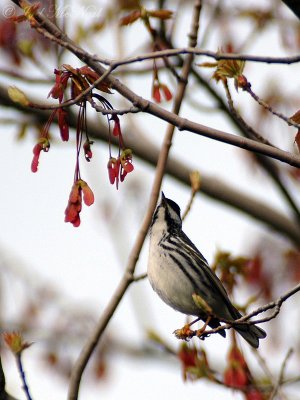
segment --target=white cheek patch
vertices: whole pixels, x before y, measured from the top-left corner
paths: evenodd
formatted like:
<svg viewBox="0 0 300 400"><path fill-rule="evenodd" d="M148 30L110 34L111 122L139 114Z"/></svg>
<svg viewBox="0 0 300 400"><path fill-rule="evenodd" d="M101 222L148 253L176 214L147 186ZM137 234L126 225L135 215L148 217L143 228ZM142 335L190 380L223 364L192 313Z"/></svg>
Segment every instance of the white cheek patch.
<svg viewBox="0 0 300 400"><path fill-rule="evenodd" d="M168 207L168 212L169 214L171 219L177 224L181 224L181 220L177 213L170 207Z"/></svg>

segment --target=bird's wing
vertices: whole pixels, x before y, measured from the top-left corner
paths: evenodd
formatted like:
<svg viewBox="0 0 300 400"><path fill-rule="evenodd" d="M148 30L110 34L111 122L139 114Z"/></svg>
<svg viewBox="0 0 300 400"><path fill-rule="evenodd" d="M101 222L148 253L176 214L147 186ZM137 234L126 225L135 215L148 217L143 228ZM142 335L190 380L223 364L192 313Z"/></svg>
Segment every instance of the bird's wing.
<svg viewBox="0 0 300 400"><path fill-rule="evenodd" d="M206 276L209 281L211 288L216 294L216 295L221 297L226 304L230 312L234 318L238 318L240 313L236 309L232 304L224 287L222 283L215 273L213 272L204 256L200 252L184 232L182 232L182 236L181 241L183 249L184 247L188 251L193 254L193 256L199 260L199 263L196 264L199 269L199 274L201 277L201 269L204 270Z"/></svg>

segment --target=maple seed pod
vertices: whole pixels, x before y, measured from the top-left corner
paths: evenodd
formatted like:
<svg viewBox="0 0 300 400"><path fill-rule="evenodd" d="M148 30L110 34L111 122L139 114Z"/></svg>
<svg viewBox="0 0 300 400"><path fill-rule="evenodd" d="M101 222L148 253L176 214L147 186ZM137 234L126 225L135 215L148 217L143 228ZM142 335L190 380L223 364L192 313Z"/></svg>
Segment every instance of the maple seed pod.
<svg viewBox="0 0 300 400"><path fill-rule="evenodd" d="M152 92L152 98L156 101L154 102L161 103L161 97L159 84L156 82L153 83Z"/></svg>
<svg viewBox="0 0 300 400"><path fill-rule="evenodd" d="M83 194L83 199L84 203L88 206L92 205L94 202L94 196L93 192L86 182L82 180L80 182L80 186L82 190Z"/></svg>
<svg viewBox="0 0 300 400"><path fill-rule="evenodd" d="M113 135L117 137L121 135L121 132L120 121L118 117L119 116L113 116L112 118L114 122Z"/></svg>

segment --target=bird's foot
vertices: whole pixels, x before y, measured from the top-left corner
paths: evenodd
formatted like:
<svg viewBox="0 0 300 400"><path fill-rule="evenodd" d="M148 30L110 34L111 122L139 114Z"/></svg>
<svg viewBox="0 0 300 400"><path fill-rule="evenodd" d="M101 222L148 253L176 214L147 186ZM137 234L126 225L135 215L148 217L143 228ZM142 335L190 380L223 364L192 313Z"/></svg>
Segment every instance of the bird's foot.
<svg viewBox="0 0 300 400"><path fill-rule="evenodd" d="M174 333L177 339L186 340L186 341L190 339L195 336L197 331L190 329L190 324L185 324L183 328L175 330L173 333Z"/></svg>
<svg viewBox="0 0 300 400"><path fill-rule="evenodd" d="M200 338L201 338L201 337L205 331L211 319L211 316L208 316L207 319L202 327L196 331L196 336ZM204 338L203 339L204 341Z"/></svg>
<svg viewBox="0 0 300 400"><path fill-rule="evenodd" d="M195 331L195 336L197 336L198 338L202 338L201 337L205 331L206 330L206 326L205 325L199 329Z"/></svg>

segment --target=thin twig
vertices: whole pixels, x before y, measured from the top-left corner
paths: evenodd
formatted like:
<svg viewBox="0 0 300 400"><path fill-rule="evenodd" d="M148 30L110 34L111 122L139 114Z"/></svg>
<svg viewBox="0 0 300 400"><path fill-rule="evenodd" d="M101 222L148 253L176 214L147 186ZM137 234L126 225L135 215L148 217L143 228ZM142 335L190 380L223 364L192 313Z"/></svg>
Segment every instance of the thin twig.
<svg viewBox="0 0 300 400"><path fill-rule="evenodd" d="M274 147L276 147L266 139L263 137L250 126L249 126L237 111L234 105L230 91L227 80L223 83L223 84L225 91L228 104L230 112L234 115L235 119L244 127L244 130L248 132L252 137L253 138L260 142L268 145Z"/></svg>
<svg viewBox="0 0 300 400"><path fill-rule="evenodd" d="M185 209L185 210L182 215L182 221L184 221L184 220L190 211L194 200L197 192L193 190L192 189L189 201Z"/></svg>
<svg viewBox="0 0 300 400"><path fill-rule="evenodd" d="M184 220L190 211L194 200L197 193L200 189L201 187L201 177L199 172L197 171L192 171L190 174L191 190L192 188L191 192L190 199L187 205L185 210L182 215L182 220Z"/></svg>
<svg viewBox="0 0 300 400"><path fill-rule="evenodd" d="M300 223L300 212L296 203L293 198L293 197L289 190L284 183L282 178L277 169L273 164L271 160L265 158L258 155L256 157L262 166L263 166L279 189L296 216L298 223ZM243 128L243 131L246 136L257 140L270 146L276 147L268 141L255 131L252 127L248 125L238 112L236 111L227 82L228 81L224 81L224 86L229 108L231 113Z"/></svg>
<svg viewBox="0 0 300 400"><path fill-rule="evenodd" d="M111 65L118 66L136 63L139 62L151 59L155 59L159 58L170 57L187 54L191 54L195 56L205 56L216 59L216 61L221 60L239 60L253 62L258 62L272 64L287 64L298 63L300 60L300 55L297 55L289 57L268 57L264 56L248 55L229 53L215 52L194 47L188 47L186 48L182 48L168 49L147 53L140 55L128 58L121 60L112 60L103 58L98 56L94 56L92 60L98 61L105 65Z"/></svg>
<svg viewBox="0 0 300 400"><path fill-rule="evenodd" d="M23 386L23 389L26 396L27 400L32 400L32 399L29 388L27 382L25 372L23 368L22 360L21 358L22 352L16 354L16 359L18 368L22 382Z"/></svg>
<svg viewBox="0 0 300 400"><path fill-rule="evenodd" d="M236 320L232 321L216 316L212 314L212 316L218 318L218 320L225 323L224 325L221 325L216 328L205 330L199 338L204 339L209 335L217 333L222 330L226 329L230 329L240 325L254 325L266 322L271 320L275 318L279 314L282 304L289 298L295 294L300 291L300 284L299 284L281 296L276 300L258 308L254 310L248 314ZM275 309L272 314L267 317L255 320L251 320L249 319L271 309ZM196 336L197 330L189 332L189 338Z"/></svg>
<svg viewBox="0 0 300 400"><path fill-rule="evenodd" d="M274 379L272 372L271 372L265 359L258 350L259 349L251 348L252 352L257 359L258 362L266 376L269 380L271 383L275 380Z"/></svg>
<svg viewBox="0 0 300 400"><path fill-rule="evenodd" d="M287 363L289 359L293 353L293 349L289 349L285 357L281 366L277 381L270 396L269 400L273 400L275 397L284 379L284 375Z"/></svg>
<svg viewBox="0 0 300 400"><path fill-rule="evenodd" d="M135 276L132 280L135 282L139 282L137 281L144 280L146 277L147 279L147 273L145 273Z"/></svg>
<svg viewBox="0 0 300 400"><path fill-rule="evenodd" d="M283 114L274 110L270 105L263 100L259 98L259 96L255 94L249 85L244 89L243 90L250 94L253 99L259 104L271 113L284 121L290 126L293 126L299 129L299 124L294 121L291 118L287 117Z"/></svg>

